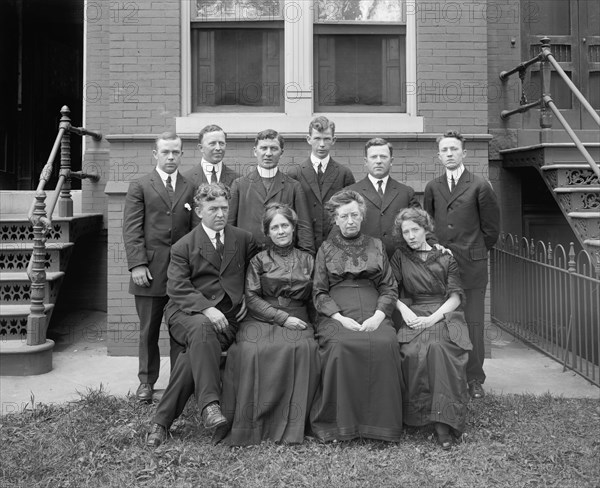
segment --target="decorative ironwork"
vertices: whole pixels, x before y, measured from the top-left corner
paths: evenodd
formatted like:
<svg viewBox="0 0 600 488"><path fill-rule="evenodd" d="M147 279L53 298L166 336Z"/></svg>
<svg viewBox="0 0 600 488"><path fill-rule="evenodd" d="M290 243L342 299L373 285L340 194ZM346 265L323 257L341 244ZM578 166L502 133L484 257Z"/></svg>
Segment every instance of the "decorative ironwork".
<svg viewBox="0 0 600 488"><path fill-rule="evenodd" d="M21 318L4 318L0 319L0 336L4 339L10 339L11 336L18 339L22 338L26 336L27 330L27 317Z"/></svg>
<svg viewBox="0 0 600 488"><path fill-rule="evenodd" d="M2 286L0 291L0 295L4 302L10 302L15 303L22 302L30 300L30 292L31 288L29 283L15 283Z"/></svg>
<svg viewBox="0 0 600 488"><path fill-rule="evenodd" d="M599 184L599 180L592 170L582 169L576 169L572 170L567 170L566 177L566 183L569 185L595 185Z"/></svg>
<svg viewBox="0 0 600 488"><path fill-rule="evenodd" d="M581 195L583 201L582 208L587 210L592 209L596 209L600 208L600 199L598 193L584 193Z"/></svg>
<svg viewBox="0 0 600 488"><path fill-rule="evenodd" d="M491 312L493 321L585 377L600 387L600 261L598 255L582 251L576 254L572 242L567 253L562 245L546 244L504 234L491 254Z"/></svg>
<svg viewBox="0 0 600 488"><path fill-rule="evenodd" d="M26 241L30 241L34 239L33 227L29 224L7 224L1 226L0 231L0 240L10 242Z"/></svg>
<svg viewBox="0 0 600 488"><path fill-rule="evenodd" d="M0 271L10 271L14 272L26 270L30 260L31 256L21 251L13 251L15 252L4 251L0 256ZM45 268L48 269L51 267L51 253L46 253L44 257L45 263Z"/></svg>

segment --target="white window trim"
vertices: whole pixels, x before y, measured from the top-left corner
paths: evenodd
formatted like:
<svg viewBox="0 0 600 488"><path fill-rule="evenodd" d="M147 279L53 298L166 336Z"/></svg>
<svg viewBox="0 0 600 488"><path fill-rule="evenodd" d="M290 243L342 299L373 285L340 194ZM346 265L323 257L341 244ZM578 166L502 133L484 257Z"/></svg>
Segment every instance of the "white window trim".
<svg viewBox="0 0 600 488"><path fill-rule="evenodd" d="M181 112L184 116L176 117L176 132L181 135L196 135L207 123L213 123L221 126L229 133L253 134L260 130L271 128L283 133L305 133L310 119L317 115L325 115L336 122L336 134L353 133L417 133L425 131L423 117L417 116L417 96L416 89L407 89L406 113L376 113L314 112L313 93L313 49L312 45L313 7L310 1L283 0L285 17L298 19L294 22L287 22L284 31L284 44L285 102L284 113L279 112L209 113L191 113L191 17L190 0L181 0ZM417 70L416 59L416 0L405 0L407 16L406 23L406 79L407 87L416 87ZM294 59L294 63L287 61Z"/></svg>

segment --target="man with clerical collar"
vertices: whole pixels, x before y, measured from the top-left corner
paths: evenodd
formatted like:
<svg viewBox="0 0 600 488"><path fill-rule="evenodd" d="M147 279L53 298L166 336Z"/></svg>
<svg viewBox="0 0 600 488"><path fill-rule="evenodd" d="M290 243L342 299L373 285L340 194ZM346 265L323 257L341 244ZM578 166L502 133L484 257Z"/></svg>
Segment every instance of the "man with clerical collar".
<svg viewBox="0 0 600 488"><path fill-rule="evenodd" d="M296 246L300 249L314 254L315 251L311 219L305 194L300 183L278 170L279 161L284 151L284 138L272 128L257 133L253 150L258 166L248 174L235 180L232 186L229 219L230 224L251 232L254 237L263 247L268 245L268 240L263 231L262 220L265 207L269 202L278 202L288 204L298 214L297 234L295 238Z"/></svg>
<svg viewBox="0 0 600 488"><path fill-rule="evenodd" d="M324 204L337 192L349 185L355 183L354 176L348 167L336 161L330 156L330 152L336 141L335 130L335 123L324 116L320 116L313 119L309 124L307 141L311 148L311 155L299 165L292 165L287 174L291 177L300 182L307 197L314 236L315 249L318 250L323 241L327 239L333 225Z"/></svg>
<svg viewBox="0 0 600 488"><path fill-rule="evenodd" d="M241 175L223 162L226 151L226 140L227 136L223 129L217 125L211 124L204 127L200 132L198 138L198 144L202 157L201 162L183 174L183 175L197 187L203 183L222 183L230 187L235 179Z"/></svg>
<svg viewBox="0 0 600 488"><path fill-rule="evenodd" d="M486 378L483 368L485 354L484 338L485 298L488 279L488 252L495 244L499 235L500 214L497 199L490 183L483 178L468 171L463 164L466 153L464 136L456 131L448 131L437 139L438 149L438 158L445 168L444 174L427 183L424 192L424 208L434 219L435 233L440 243L451 250L458 266L462 284L466 297L466 302L463 307L473 349L469 353L469 359L467 365L467 378L471 398L480 399L486 395L482 386Z"/></svg>
<svg viewBox="0 0 600 488"><path fill-rule="evenodd" d="M348 187L350 189L358 192L364 197L366 206L366 213L361 230L364 234L381 239L385 245L388 257L392 256L396 248L396 242L392 234L395 217L401 209L408 207L420 207L413 188L403 184L390 177L390 173L393 160L393 147L388 141L382 138L372 138L365 145L364 159L367 176L362 180Z"/></svg>

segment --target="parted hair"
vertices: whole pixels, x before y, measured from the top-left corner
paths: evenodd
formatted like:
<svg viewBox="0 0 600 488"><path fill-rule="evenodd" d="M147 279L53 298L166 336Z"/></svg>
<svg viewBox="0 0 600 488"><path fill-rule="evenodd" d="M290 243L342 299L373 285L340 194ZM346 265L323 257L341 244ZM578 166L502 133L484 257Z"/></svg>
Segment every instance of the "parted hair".
<svg viewBox="0 0 600 488"><path fill-rule="evenodd" d="M263 233L268 237L270 225L276 215L281 215L289 221L295 231L297 225L298 217L295 211L288 205L284 203L272 202L266 206L262 221L263 225Z"/></svg>
<svg viewBox="0 0 600 488"><path fill-rule="evenodd" d="M335 123L324 116L316 117L310 122L308 132L309 135L312 135L312 131L313 129L318 132L323 132L329 129L331 129L332 136L335 135Z"/></svg>
<svg viewBox="0 0 600 488"><path fill-rule="evenodd" d="M254 147L258 146L259 141L267 139L277 139L282 150L284 147L284 138L276 131L272 129L267 129L258 133L256 137Z"/></svg>
<svg viewBox="0 0 600 488"><path fill-rule="evenodd" d="M158 141L161 140L175 140L179 139L181 142L181 150L183 150L183 142L182 138L172 131L165 131L157 136L155 139L155 149L158 149Z"/></svg>
<svg viewBox="0 0 600 488"><path fill-rule="evenodd" d="M227 134L225 132L220 126L213 124L209 124L200 130L198 137L198 143L201 144L203 139L203 136L208 133L213 132L222 132L225 136L225 138L227 138Z"/></svg>
<svg viewBox="0 0 600 488"><path fill-rule="evenodd" d="M453 130L448 130L441 135L436 138L436 145L440 146L439 145L440 141L445 138L454 138L460 141L462 149L463 149L464 151L466 142L464 137L459 131Z"/></svg>
<svg viewBox="0 0 600 488"><path fill-rule="evenodd" d="M364 155L367 156L368 149L373 146L386 146L389 148L390 156L394 155L393 154L393 147L391 143L390 143L385 139L378 137L370 139L366 142L364 150Z"/></svg>
<svg viewBox="0 0 600 488"><path fill-rule="evenodd" d="M393 230L393 235L399 239L403 240L402 235L402 223L406 221L412 221L430 233L434 232L434 227L433 220L429 214L423 209L412 207L401 209L395 219Z"/></svg>
<svg viewBox="0 0 600 488"><path fill-rule="evenodd" d="M357 202L362 216L364 218L366 211L366 205L363 197L358 192L351 190L345 189L339 191L332 196L325 206L326 209L329 213L331 220L335 220L337 211L340 207L353 202Z"/></svg>
<svg viewBox="0 0 600 488"><path fill-rule="evenodd" d="M196 208L201 208L204 202L212 201L220 197L224 197L228 200L230 200L231 196L229 188L225 185L221 183L202 183L195 192L194 197L194 204Z"/></svg>

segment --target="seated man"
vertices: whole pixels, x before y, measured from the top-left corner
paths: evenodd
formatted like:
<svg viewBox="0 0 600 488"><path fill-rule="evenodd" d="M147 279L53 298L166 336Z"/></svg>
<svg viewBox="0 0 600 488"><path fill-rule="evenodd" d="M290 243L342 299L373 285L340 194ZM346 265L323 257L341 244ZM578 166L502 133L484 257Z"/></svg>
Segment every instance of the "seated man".
<svg viewBox="0 0 600 488"><path fill-rule="evenodd" d="M238 323L245 314L244 293L245 271L247 264L258 250L255 241L250 233L227 224L230 192L223 184L201 184L195 195L194 201L201 223L172 247L168 272L167 293L170 299L165 309L165 318L171 335L175 341L183 345L186 349L177 358L168 385L156 411L153 428L147 440L147 446L157 447L166 440L168 428L182 412L190 396L195 394L205 428L210 429L223 425L227 422L220 409L219 400L221 390L219 369L221 352L227 349L235 339Z"/></svg>

